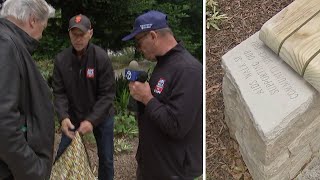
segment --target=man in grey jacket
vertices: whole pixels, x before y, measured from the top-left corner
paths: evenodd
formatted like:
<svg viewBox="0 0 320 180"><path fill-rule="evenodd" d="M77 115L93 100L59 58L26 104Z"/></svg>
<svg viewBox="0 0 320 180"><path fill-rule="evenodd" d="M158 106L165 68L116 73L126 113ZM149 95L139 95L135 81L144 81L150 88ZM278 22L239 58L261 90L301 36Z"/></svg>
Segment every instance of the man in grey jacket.
<svg viewBox="0 0 320 180"><path fill-rule="evenodd" d="M53 107L51 102L49 89L45 81L41 75L34 62L31 55L38 43L47 24L48 19L54 15L54 9L43 0L6 0L1 10L0 29L0 95L0 179L31 180L40 180L49 179L51 171L53 156L54 130L54 116Z"/></svg>

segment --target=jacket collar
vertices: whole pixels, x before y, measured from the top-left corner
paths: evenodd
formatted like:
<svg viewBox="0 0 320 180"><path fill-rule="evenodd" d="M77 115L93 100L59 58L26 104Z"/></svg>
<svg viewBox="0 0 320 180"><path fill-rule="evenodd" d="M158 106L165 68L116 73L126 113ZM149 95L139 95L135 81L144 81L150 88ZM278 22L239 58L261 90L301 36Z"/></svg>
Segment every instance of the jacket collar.
<svg viewBox="0 0 320 180"><path fill-rule="evenodd" d="M33 53L39 44L39 42L35 39L30 36L23 30L16 25L10 21L4 18L0 18L0 23L3 27L4 26L16 36L16 37L28 51L31 55Z"/></svg>
<svg viewBox="0 0 320 180"><path fill-rule="evenodd" d="M185 50L184 49L183 44L182 42L178 42L178 44L167 52L167 53L161 56L156 56L157 64L162 64L166 62L171 55L177 52Z"/></svg>
<svg viewBox="0 0 320 180"><path fill-rule="evenodd" d="M92 47L92 43L91 45L90 41L85 49L84 53L83 53L82 57L87 56L85 55L89 52L87 51ZM72 52L75 56L77 56L76 51L73 46L71 46Z"/></svg>

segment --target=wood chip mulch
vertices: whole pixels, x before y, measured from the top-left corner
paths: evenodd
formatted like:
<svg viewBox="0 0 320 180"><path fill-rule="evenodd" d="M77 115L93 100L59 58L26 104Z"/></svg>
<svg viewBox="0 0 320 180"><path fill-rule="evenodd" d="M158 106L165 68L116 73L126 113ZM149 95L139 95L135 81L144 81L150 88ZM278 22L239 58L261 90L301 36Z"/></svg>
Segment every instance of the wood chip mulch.
<svg viewBox="0 0 320 180"><path fill-rule="evenodd" d="M292 2L292 0L217 0L219 9L222 14L227 14L228 19L222 21L219 26L221 30L217 31L212 28L206 32L206 118L206 175L207 179L244 179L242 180L252 179L250 174L245 164L242 159L237 142L231 139L229 132L224 120L224 109L222 91L222 79L224 74L221 65L221 58L224 54L259 30L265 22Z"/></svg>

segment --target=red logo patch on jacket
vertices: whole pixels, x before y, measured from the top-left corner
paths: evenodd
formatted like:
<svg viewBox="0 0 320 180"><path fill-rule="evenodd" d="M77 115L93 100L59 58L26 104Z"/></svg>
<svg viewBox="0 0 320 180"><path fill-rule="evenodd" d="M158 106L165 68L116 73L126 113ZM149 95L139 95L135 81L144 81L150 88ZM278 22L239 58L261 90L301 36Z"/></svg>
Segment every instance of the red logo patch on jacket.
<svg viewBox="0 0 320 180"><path fill-rule="evenodd" d="M89 78L94 78L95 76L94 72L94 68L87 68L86 73L86 77Z"/></svg>
<svg viewBox="0 0 320 180"><path fill-rule="evenodd" d="M158 94L162 94L161 93L163 90L165 82L165 79L161 78L160 78L157 83L157 84L154 89L154 92Z"/></svg>

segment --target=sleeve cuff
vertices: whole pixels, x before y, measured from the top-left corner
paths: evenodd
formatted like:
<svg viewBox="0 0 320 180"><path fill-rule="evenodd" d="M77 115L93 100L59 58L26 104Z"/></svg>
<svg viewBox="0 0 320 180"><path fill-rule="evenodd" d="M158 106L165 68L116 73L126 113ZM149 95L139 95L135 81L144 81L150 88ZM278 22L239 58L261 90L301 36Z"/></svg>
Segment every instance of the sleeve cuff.
<svg viewBox="0 0 320 180"><path fill-rule="evenodd" d="M59 120L60 124L65 118L69 118L69 115L67 114L63 115L61 115Z"/></svg>
<svg viewBox="0 0 320 180"><path fill-rule="evenodd" d="M161 106L160 102L154 97L151 99L150 100L146 105L145 108L145 113L146 113L150 115L153 110L154 112L154 109L156 109L160 106Z"/></svg>
<svg viewBox="0 0 320 180"><path fill-rule="evenodd" d="M95 117L88 115L90 116L86 117L86 120L90 122L91 122L92 126L95 127L101 122L99 122L95 119L97 118L93 118Z"/></svg>

